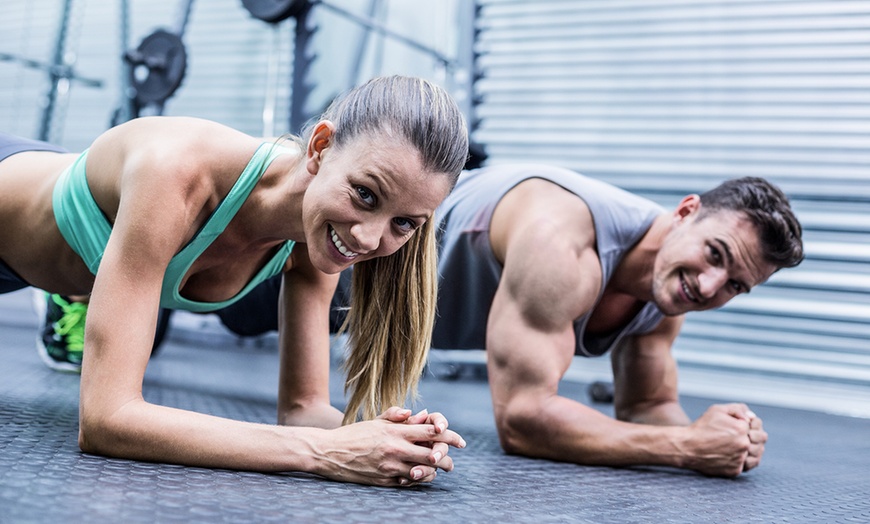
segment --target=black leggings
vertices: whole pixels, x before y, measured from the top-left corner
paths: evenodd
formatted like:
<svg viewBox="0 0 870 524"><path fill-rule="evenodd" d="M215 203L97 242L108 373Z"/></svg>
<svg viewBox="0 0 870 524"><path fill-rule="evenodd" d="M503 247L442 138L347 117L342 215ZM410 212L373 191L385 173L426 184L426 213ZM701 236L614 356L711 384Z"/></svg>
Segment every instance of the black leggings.
<svg viewBox="0 0 870 524"><path fill-rule="evenodd" d="M44 142L24 138L0 132L0 162L17 153L28 151L50 151L60 153L66 153L66 150L57 146ZM6 293L18 290L30 286L19 275L0 259L0 294Z"/></svg>
<svg viewBox="0 0 870 524"><path fill-rule="evenodd" d="M233 304L215 312L225 327L239 336L255 336L278 330L278 303L282 276L279 274L265 281L257 286L249 293ZM330 331L334 333L338 331L346 315L346 308L350 302L351 269L341 273L339 283L330 308Z"/></svg>
<svg viewBox="0 0 870 524"><path fill-rule="evenodd" d="M0 259L0 294L8 293L10 292L19 290L29 286L29 284L25 281L13 270Z"/></svg>

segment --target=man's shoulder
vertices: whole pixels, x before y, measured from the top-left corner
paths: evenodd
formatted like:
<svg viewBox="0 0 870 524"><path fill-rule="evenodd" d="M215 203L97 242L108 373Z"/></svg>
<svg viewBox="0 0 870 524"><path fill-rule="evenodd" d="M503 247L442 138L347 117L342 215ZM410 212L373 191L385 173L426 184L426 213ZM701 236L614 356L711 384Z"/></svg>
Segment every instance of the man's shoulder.
<svg viewBox="0 0 870 524"><path fill-rule="evenodd" d="M570 255L579 256L583 251L595 249L595 224L588 205L575 194L548 180L534 178L523 181L507 193L498 205L493 215L491 226L492 239L494 248L501 244L506 248L519 242L518 248L527 255L534 256L545 254L549 256Z"/></svg>

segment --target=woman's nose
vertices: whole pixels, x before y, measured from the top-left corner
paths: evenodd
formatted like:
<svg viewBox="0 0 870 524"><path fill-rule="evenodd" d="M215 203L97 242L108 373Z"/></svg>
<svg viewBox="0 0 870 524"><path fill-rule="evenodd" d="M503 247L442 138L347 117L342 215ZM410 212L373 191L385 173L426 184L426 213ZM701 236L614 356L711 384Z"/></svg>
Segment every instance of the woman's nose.
<svg viewBox="0 0 870 524"><path fill-rule="evenodd" d="M384 227L381 220L369 220L367 221L358 223L351 227L350 232L354 240L356 247L362 252L367 253L375 251L379 248L383 234Z"/></svg>

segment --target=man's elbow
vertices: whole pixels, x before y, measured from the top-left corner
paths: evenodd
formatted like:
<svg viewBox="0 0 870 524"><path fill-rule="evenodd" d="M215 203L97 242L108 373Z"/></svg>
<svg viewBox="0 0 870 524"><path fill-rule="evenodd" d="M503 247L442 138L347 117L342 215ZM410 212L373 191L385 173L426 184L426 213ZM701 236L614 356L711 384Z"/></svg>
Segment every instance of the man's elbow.
<svg viewBox="0 0 870 524"><path fill-rule="evenodd" d="M496 415L496 424L502 449L508 454L534 456L533 436L537 433L534 429L535 419L528 414L527 410L514 406L506 409Z"/></svg>

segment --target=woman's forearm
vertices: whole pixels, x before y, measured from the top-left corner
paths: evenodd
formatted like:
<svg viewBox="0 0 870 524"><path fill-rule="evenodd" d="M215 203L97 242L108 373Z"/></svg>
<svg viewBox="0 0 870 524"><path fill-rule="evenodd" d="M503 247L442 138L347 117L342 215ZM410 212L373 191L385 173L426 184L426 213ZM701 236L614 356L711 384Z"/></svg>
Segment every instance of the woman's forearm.
<svg viewBox="0 0 870 524"><path fill-rule="evenodd" d="M102 455L146 461L163 462L194 466L250 470L267 472L290 471L318 472L312 443L323 438L323 430L315 428L286 427L237 421L183 410L150 404L142 400L127 402L109 416L88 416L88 410L83 408L80 420L79 444L83 451Z"/></svg>
<svg viewBox="0 0 870 524"><path fill-rule="evenodd" d="M150 404L138 399L125 404L106 417L88 416L88 409L82 409L79 440L82 451L121 458L196 466L269 472L298 471L314 473L337 480L385 486L402 486L434 480L436 468L453 468L446 456L433 457L433 444L440 443L455 447L464 447L465 443L459 435L448 429L439 429L433 424L404 424L382 419L358 423L330 430L317 428L281 426L243 422ZM447 446L439 445L437 449L447 452Z"/></svg>

